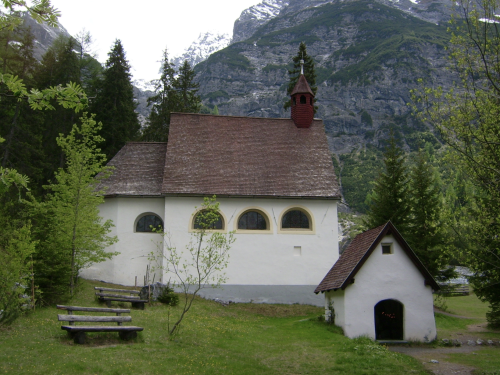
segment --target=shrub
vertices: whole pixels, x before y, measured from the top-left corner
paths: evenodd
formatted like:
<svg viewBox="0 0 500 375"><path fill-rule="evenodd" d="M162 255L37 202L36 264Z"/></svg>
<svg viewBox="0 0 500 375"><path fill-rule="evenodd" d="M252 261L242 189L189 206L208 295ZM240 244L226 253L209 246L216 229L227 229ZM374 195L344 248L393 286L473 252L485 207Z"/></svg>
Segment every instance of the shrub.
<svg viewBox="0 0 500 375"><path fill-rule="evenodd" d="M157 300L160 302L169 306L177 306L179 302L179 297L176 293L175 295L173 288L171 288L168 284L162 291L158 297Z"/></svg>

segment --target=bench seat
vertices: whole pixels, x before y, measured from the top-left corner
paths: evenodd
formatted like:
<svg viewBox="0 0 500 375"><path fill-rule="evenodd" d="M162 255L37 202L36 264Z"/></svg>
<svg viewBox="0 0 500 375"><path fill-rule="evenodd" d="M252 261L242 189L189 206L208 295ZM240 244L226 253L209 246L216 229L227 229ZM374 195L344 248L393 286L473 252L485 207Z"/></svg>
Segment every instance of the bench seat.
<svg viewBox="0 0 500 375"><path fill-rule="evenodd" d="M128 326L92 326L82 325L80 326L61 326L61 329L65 330L69 332L109 332L132 331L143 331L144 327Z"/></svg>
<svg viewBox="0 0 500 375"><path fill-rule="evenodd" d="M108 307L111 307L111 301L120 302L131 302L133 307L144 309L144 305L150 300L140 299L140 296L133 294L140 294L140 291L124 289L119 289L99 287L94 287L94 289L100 291L95 293L98 298L101 302L106 302ZM131 295L115 294L116 293L127 293Z"/></svg>

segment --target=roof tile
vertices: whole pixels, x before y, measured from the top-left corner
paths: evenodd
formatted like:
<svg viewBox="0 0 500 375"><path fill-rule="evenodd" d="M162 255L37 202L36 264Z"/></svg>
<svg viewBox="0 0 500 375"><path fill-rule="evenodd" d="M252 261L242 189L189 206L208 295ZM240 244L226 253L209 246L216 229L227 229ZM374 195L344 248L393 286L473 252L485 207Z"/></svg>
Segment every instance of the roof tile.
<svg viewBox="0 0 500 375"><path fill-rule="evenodd" d="M167 143L143 142L129 142L106 164L115 168L111 176L104 181L98 188L106 187L105 196L122 195L137 195L152 196L161 195L161 188L163 177L163 172L167 147Z"/></svg>
<svg viewBox="0 0 500 375"><path fill-rule="evenodd" d="M169 138L164 174L162 193L167 194L219 195L246 196L275 196L323 198L339 198L340 194L322 121L314 120L310 128L297 128L291 119L255 118L177 113L173 113L171 118Z"/></svg>

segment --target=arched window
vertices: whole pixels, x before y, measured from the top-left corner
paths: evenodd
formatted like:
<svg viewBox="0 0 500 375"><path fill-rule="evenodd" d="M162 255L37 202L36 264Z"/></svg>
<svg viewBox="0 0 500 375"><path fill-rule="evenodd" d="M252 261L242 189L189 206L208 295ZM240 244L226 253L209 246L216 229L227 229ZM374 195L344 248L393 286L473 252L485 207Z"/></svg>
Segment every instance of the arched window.
<svg viewBox="0 0 500 375"><path fill-rule="evenodd" d="M294 107L296 104L296 99L295 95L292 99L293 105Z"/></svg>
<svg viewBox="0 0 500 375"><path fill-rule="evenodd" d="M153 227L157 230L161 230L163 227L163 223L162 219L158 216L154 214L147 214L141 217L140 217L136 224L136 232L153 232Z"/></svg>
<svg viewBox="0 0 500 375"><path fill-rule="evenodd" d="M310 221L308 215L304 212L300 210L294 209L289 211L283 216L281 225L283 229L311 229Z"/></svg>
<svg viewBox="0 0 500 375"><path fill-rule="evenodd" d="M224 222L222 216L218 213L213 213L218 216L217 220L213 220L204 215L208 213L206 210L204 210L197 213L193 221L193 229L199 229L220 230L224 229ZM210 221L212 222L208 225L204 225L204 221Z"/></svg>
<svg viewBox="0 0 500 375"><path fill-rule="evenodd" d="M241 215L238 221L238 229L249 230L267 230L268 228L267 220L262 213L254 210L250 210Z"/></svg>
<svg viewBox="0 0 500 375"><path fill-rule="evenodd" d="M300 104L305 104L307 103L306 98L303 94L300 98Z"/></svg>

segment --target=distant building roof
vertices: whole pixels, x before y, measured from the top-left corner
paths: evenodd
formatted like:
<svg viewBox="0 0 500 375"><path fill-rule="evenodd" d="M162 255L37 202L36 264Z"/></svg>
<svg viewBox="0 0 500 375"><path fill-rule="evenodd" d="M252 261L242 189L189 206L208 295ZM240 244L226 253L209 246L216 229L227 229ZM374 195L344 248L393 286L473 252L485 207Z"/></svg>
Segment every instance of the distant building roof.
<svg viewBox="0 0 500 375"><path fill-rule="evenodd" d="M105 194L106 196L125 195L148 196L160 196L163 179L163 173L167 148L167 143L143 142L129 142L115 155L107 165L114 167L113 174L107 179L102 182L107 188Z"/></svg>
<svg viewBox="0 0 500 375"><path fill-rule="evenodd" d="M290 95L293 95L299 93L309 93L314 96L314 95L304 75L302 74L301 74L295 86Z"/></svg>
<svg viewBox="0 0 500 375"><path fill-rule="evenodd" d="M344 289L351 283L356 274L386 234L392 234L401 246L413 263L419 270L428 284L435 290L440 290L439 286L391 222L390 221L385 224L357 235L346 249L315 290L315 293L324 292L331 290Z"/></svg>
<svg viewBox="0 0 500 375"><path fill-rule="evenodd" d="M314 120L310 128L303 129L297 128L291 119L235 117L180 113L174 113L171 117L169 138L162 190L163 194L242 196L330 198L336 199L341 198L322 121Z"/></svg>

